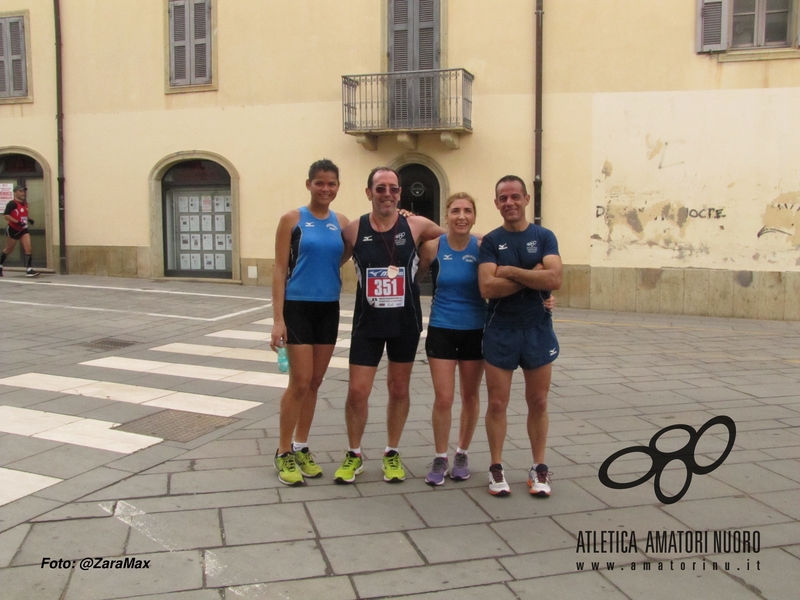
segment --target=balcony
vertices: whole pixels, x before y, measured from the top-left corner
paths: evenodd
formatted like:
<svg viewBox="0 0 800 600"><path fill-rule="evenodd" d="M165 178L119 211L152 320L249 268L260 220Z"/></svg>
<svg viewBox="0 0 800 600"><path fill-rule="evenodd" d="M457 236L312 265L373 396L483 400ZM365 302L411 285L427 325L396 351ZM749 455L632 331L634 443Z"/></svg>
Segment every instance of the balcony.
<svg viewBox="0 0 800 600"><path fill-rule="evenodd" d="M473 75L464 69L443 69L439 70L413 71L342 76L342 91L343 127L345 133L356 136L357 141L369 150L377 149L378 135L396 135L398 140L409 149L416 149L417 134L439 133L440 138L451 150L459 147L460 135L472 132L472 89Z"/></svg>

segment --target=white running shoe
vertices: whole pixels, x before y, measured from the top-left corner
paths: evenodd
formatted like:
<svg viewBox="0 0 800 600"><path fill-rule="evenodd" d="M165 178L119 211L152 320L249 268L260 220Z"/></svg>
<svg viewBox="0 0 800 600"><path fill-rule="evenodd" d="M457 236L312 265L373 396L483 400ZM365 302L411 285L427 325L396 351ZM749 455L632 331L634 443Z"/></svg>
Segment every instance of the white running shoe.
<svg viewBox="0 0 800 600"><path fill-rule="evenodd" d="M528 484L530 488L530 493L535 496L544 497L549 497L551 494L551 472L548 471L548 467L544 464L540 464L531 468L529 473Z"/></svg>
<svg viewBox="0 0 800 600"><path fill-rule="evenodd" d="M498 496L508 496L511 492L510 487L505 479L502 464L494 464L490 466L489 475L489 490L490 494Z"/></svg>

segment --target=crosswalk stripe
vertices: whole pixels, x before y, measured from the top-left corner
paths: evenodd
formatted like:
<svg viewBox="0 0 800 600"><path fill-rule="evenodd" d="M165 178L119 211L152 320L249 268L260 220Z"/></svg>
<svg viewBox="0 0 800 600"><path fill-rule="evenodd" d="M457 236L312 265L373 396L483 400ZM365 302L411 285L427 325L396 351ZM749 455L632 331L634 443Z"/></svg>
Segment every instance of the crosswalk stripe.
<svg viewBox="0 0 800 600"><path fill-rule="evenodd" d="M249 349L207 345L180 343L172 343L149 349L154 351L201 356L212 356L222 358L245 360L260 362L277 363L277 354L270 350ZM349 362L347 358L339 357L332 357L329 366L334 368L345 369L349 368Z"/></svg>
<svg viewBox="0 0 800 600"><path fill-rule="evenodd" d="M61 393L112 400L123 402L211 415L228 417L261 405L258 402L188 393L112 382L107 382L35 373L26 374L0 379L0 385L59 392Z"/></svg>
<svg viewBox="0 0 800 600"><path fill-rule="evenodd" d="M244 340L251 341L271 341L271 333L239 330L222 330L222 331L206 334L207 337ZM350 348L350 336L340 339L336 342L335 347L340 348ZM350 325L346 324L339 326L340 333L350 333ZM427 331L425 328L421 334L420 339L427 337Z"/></svg>
<svg viewBox="0 0 800 600"><path fill-rule="evenodd" d="M0 467L0 505L4 505L62 481L62 479Z"/></svg>
<svg viewBox="0 0 800 600"><path fill-rule="evenodd" d="M245 340L250 341L271 341L271 333L254 331L234 330L222 330L222 331L206 334L207 337Z"/></svg>
<svg viewBox="0 0 800 600"><path fill-rule="evenodd" d="M221 381L269 387L287 388L289 379L288 375L227 369L197 365L190 365L112 356L79 363L83 365L139 372L177 376L199 379Z"/></svg>
<svg viewBox="0 0 800 600"><path fill-rule="evenodd" d="M272 317L268 317L254 322L251 324L260 325L266 325L270 326L274 324L274 321ZM353 318L353 311L341 310L340 313L340 317L346 317ZM429 324L429 317L422 316L422 320L423 324ZM344 325L340 323L340 327ZM350 325L352 324L343 324L345 325Z"/></svg>
<svg viewBox="0 0 800 600"><path fill-rule="evenodd" d="M338 331L344 333L350 333L352 330L352 323L339 323L338 327ZM252 323L254 325L261 325L272 326L274 322L273 318L269 317ZM219 335L224 332L219 332L215 334L206 334L214 337L228 337L225 335ZM232 330L226 330L227 332Z"/></svg>
<svg viewBox="0 0 800 600"><path fill-rule="evenodd" d="M120 431L111 429L116 423L9 406L0 406L0 432L22 435L127 454L134 452L161 442L161 438Z"/></svg>
<svg viewBox="0 0 800 600"><path fill-rule="evenodd" d="M349 349L351 346L351 338L350 337L338 340L335 345L336 348L343 349ZM420 340L426 338L427 334L427 330L423 330L420 336Z"/></svg>

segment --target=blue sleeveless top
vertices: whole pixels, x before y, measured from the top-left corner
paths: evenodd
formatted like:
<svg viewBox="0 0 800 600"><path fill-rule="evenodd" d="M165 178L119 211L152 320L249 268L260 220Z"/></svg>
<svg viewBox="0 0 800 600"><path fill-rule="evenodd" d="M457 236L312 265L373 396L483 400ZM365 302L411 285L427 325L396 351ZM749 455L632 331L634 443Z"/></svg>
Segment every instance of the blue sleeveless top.
<svg viewBox="0 0 800 600"><path fill-rule="evenodd" d="M287 277L285 298L288 300L328 302L339 301L341 290L340 262L344 249L344 245L338 220L332 210L327 219L316 219L307 207L300 207L300 220L292 231L289 266Z"/></svg>
<svg viewBox="0 0 800 600"><path fill-rule="evenodd" d="M436 257L430 266L433 282L433 296L430 321L430 325L442 328L460 330L482 329L486 318L487 304L481 297L478 284L478 268L479 248L477 238L471 235L467 247L461 251L455 251L449 245L445 233L439 239L439 247Z"/></svg>

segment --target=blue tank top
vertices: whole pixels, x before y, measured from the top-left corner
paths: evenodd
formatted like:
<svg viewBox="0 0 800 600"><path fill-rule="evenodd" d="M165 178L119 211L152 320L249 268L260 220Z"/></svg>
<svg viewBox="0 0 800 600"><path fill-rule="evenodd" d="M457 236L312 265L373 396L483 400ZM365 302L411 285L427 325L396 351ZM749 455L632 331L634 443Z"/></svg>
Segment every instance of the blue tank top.
<svg viewBox="0 0 800 600"><path fill-rule="evenodd" d="M289 264L285 296L286 300L328 302L339 301L341 290L340 262L344 249L344 245L338 220L332 210L327 219L316 219L307 207L301 207L299 221L292 232Z"/></svg>
<svg viewBox="0 0 800 600"><path fill-rule="evenodd" d="M482 329L486 318L487 304L481 297L478 284L478 268L479 248L477 238L471 235L467 247L461 251L455 251L449 245L445 233L439 239L439 246L437 254L431 265L433 285L433 296L430 321L430 325L442 328L460 330Z"/></svg>

